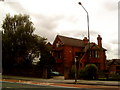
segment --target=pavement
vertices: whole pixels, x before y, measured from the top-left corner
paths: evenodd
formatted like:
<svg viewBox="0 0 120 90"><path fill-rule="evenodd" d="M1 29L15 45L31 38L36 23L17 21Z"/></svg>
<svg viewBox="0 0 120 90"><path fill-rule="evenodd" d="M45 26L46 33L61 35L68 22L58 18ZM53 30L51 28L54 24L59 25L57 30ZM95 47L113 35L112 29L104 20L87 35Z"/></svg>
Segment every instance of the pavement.
<svg viewBox="0 0 120 90"><path fill-rule="evenodd" d="M6 75L2 76L2 80L10 80L10 79L14 80L29 81L37 82L46 83L53 83L58 84L56 83L63 84L75 84L75 80L64 80L64 78L65 77L61 76L54 77L50 79L46 79L38 78L28 77L14 76L4 76ZM78 84L87 85L95 85L110 86L116 86L120 87L120 81L105 81L91 80L77 80L77 86Z"/></svg>

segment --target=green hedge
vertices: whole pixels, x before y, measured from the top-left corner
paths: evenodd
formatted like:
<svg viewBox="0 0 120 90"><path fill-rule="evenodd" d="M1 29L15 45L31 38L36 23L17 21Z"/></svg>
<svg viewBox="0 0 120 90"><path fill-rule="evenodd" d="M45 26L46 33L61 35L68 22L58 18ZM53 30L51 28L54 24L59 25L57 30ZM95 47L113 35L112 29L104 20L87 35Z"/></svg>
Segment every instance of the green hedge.
<svg viewBox="0 0 120 90"><path fill-rule="evenodd" d="M78 70L77 71L77 78L80 79L96 79L97 77L98 69L96 65L94 64L90 64L86 65L84 69ZM73 65L70 72L69 77L70 78L75 78L75 65Z"/></svg>

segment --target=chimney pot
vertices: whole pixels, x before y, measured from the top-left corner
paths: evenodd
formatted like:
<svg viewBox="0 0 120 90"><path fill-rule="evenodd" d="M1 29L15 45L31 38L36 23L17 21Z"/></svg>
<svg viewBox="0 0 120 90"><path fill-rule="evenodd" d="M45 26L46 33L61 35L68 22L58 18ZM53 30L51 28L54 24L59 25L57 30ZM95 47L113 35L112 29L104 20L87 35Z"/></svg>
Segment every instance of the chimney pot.
<svg viewBox="0 0 120 90"><path fill-rule="evenodd" d="M100 35L99 34L97 38L98 44L98 46L102 47L102 39Z"/></svg>
<svg viewBox="0 0 120 90"><path fill-rule="evenodd" d="M86 36L85 38L84 36L83 42L86 44L88 44L88 40L89 41Z"/></svg>

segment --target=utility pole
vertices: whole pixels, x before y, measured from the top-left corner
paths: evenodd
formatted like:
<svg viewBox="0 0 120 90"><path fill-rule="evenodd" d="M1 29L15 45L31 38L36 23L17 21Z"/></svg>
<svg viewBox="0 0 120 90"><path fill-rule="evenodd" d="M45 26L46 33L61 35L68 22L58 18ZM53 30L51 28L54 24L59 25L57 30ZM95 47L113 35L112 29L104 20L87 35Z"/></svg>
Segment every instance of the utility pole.
<svg viewBox="0 0 120 90"><path fill-rule="evenodd" d="M88 44L89 50L88 48L89 54L89 59L91 57L90 46L90 37L89 24L89 16L88 12L82 4L83 3L79 2L77 3L82 6L83 10L84 9L87 14L87 21L88 33Z"/></svg>

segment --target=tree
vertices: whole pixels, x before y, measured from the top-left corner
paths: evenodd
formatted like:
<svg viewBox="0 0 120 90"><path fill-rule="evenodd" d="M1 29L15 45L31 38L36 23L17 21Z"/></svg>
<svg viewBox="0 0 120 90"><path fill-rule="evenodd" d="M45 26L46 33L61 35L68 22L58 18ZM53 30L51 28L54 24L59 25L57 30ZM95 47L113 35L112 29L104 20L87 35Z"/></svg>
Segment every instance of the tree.
<svg viewBox="0 0 120 90"><path fill-rule="evenodd" d="M2 62L2 66L4 70L3 70L6 74L6 72L8 73L10 72L11 74L13 70L14 73L14 69L18 71L19 70L24 71L26 69L30 69L30 71L33 67L32 64L32 61L34 57L30 56L33 54L36 55L38 51L41 55L40 62L38 66L37 64L37 68L43 68L47 66L47 67L51 67L52 64L53 66L54 59L50 53L49 49L47 45L47 39L37 35L33 33L35 29L32 22L31 21L29 16L28 15L24 15L20 14L18 15L10 16L10 14L7 14L6 17L3 22L2 27L2 50L3 48L2 57L3 61Z"/></svg>
<svg viewBox="0 0 120 90"><path fill-rule="evenodd" d="M3 69L8 69L7 72L12 70L9 70L13 68L20 66L18 67L20 68L24 67L23 63L29 62L29 64L27 63L26 65L30 65L30 61L26 61L28 60L27 57L29 53L34 46L33 42L35 42L35 40L33 36L33 32L35 29L32 22L31 21L29 16L28 15L24 15L20 14L18 15L10 16L10 14L7 14L6 17L3 22L2 27L3 31L2 29L2 43L3 55L2 53L3 59L2 57L3 61Z"/></svg>

